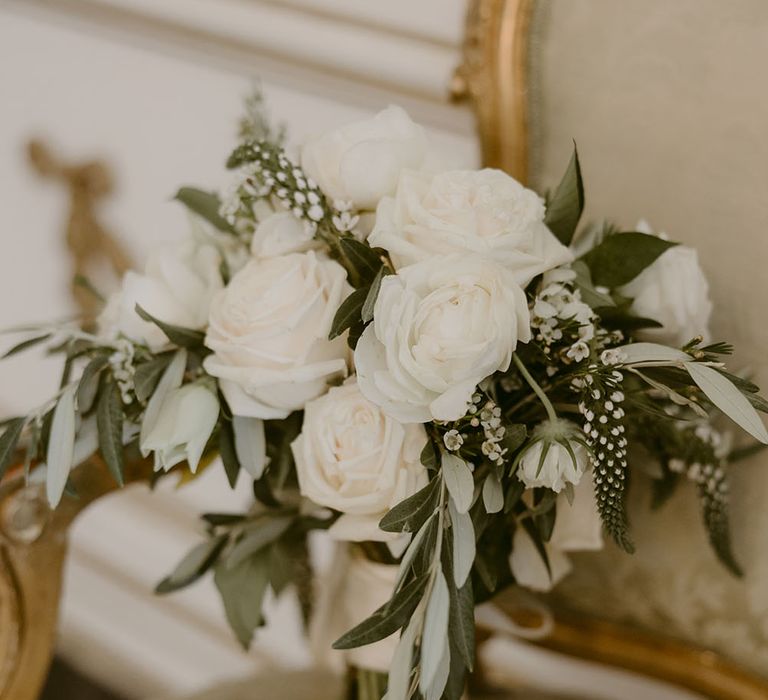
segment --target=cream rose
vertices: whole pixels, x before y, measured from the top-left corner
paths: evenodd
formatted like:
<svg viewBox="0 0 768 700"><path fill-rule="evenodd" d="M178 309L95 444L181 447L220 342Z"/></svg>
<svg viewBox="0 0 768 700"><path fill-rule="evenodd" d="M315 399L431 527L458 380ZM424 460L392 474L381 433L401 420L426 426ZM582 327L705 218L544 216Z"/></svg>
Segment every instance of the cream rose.
<svg viewBox="0 0 768 700"><path fill-rule="evenodd" d="M326 195L335 200L350 201L357 209L375 209L381 198L394 192L402 168L420 168L427 150L427 141L423 129L412 121L402 107L390 106L371 118L350 124L307 141L301 151L301 164L307 174L315 180Z"/></svg>
<svg viewBox="0 0 768 700"><path fill-rule="evenodd" d="M571 261L573 254L555 238L544 223L545 205L540 197L500 170L485 169L476 171L460 170L431 174L406 170L401 173L395 197L385 197L378 206L374 228L369 238L370 244L386 249L397 267L406 266L439 255L455 252L475 252L483 254L504 266L512 272L518 284L524 287L538 274Z"/></svg>
<svg viewBox="0 0 768 700"><path fill-rule="evenodd" d="M343 513L330 529L331 536L339 540L358 541L370 540L383 541L396 539L398 535L380 530L377 524L391 508L427 484L427 471L420 461L420 453L426 441L423 425L403 425L387 415L362 395L356 382L351 380L341 386L332 388L323 396L306 404L302 431L292 445L301 494L318 504Z"/></svg>
<svg viewBox="0 0 768 700"><path fill-rule="evenodd" d="M123 277L121 289L112 295L99 318L98 323L101 334L108 337L122 335L135 342L145 344L153 351L157 351L168 343L167 337L155 324L144 321L134 310L137 304L158 319L167 323L193 329L204 329L207 324L209 307L212 298L223 286L219 268L222 259L215 247L208 244L201 244L191 239L184 242L164 245L155 250L148 260L143 274L129 271Z"/></svg>
<svg viewBox="0 0 768 700"><path fill-rule="evenodd" d="M567 552L598 550L603 548L602 526L591 478L585 478L574 490L573 504L569 504L565 495L559 495L557 502L557 515L552 535L549 542L545 543L545 549L550 563L551 577L533 542L523 528L517 528L513 538L513 548L510 557L510 566L515 579L519 584L537 591L549 591L568 574L572 567Z"/></svg>
<svg viewBox="0 0 768 700"><path fill-rule="evenodd" d="M324 392L330 379L346 374L348 350L343 336L329 342L328 336L335 312L350 290L343 267L321 254L310 251L269 258L252 260L234 276L227 287L217 294L211 303L209 325L205 343L214 352L203 361L206 371L217 378L233 414L264 419L282 418Z"/></svg>
<svg viewBox="0 0 768 700"><path fill-rule="evenodd" d="M680 347L699 334L707 340L709 336L709 324L713 306L709 296L709 285L700 264L696 250L682 245L677 245L667 250L636 277L621 289L621 293L633 299L632 309L637 315L655 320L662 324L662 328L644 329L636 334L639 338ZM647 222L640 222L636 228L639 232L652 233Z"/></svg>
<svg viewBox="0 0 768 700"><path fill-rule="evenodd" d="M398 274L384 277L374 309L374 320L362 334L355 352L355 362L361 392L389 414L404 423L455 420L464 415L475 387L483 379L498 370L506 370L518 342L530 340L530 318L525 294L508 270L478 255L456 255L431 259L400 270Z"/></svg>

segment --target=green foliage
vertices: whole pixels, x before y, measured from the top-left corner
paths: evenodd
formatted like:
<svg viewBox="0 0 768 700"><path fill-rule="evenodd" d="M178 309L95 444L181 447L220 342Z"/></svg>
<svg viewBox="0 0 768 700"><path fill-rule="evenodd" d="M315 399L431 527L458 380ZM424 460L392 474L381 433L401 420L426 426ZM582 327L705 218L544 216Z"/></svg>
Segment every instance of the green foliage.
<svg viewBox="0 0 768 700"><path fill-rule="evenodd" d="M173 353L165 353L137 365L134 377L134 388L137 399L143 403L149 400L157 386L163 374L171 361L173 357Z"/></svg>
<svg viewBox="0 0 768 700"><path fill-rule="evenodd" d="M227 535L217 535L201 543L188 552L171 574L162 580L155 588L156 594L166 594L187 587L203 576L214 564L218 559L228 540Z"/></svg>
<svg viewBox="0 0 768 700"><path fill-rule="evenodd" d="M219 441L219 452L230 487L234 489L241 469L235 448L235 440L232 422L222 416L220 420Z"/></svg>
<svg viewBox="0 0 768 700"><path fill-rule="evenodd" d="M12 461L26 421L26 418L15 418L6 423L4 431L0 436L0 479L2 478Z"/></svg>
<svg viewBox="0 0 768 700"><path fill-rule="evenodd" d="M227 233L234 234L235 230L219 213L221 202L216 194L190 187L182 187L176 194L174 198L185 206L191 211L209 223L217 229Z"/></svg>
<svg viewBox="0 0 768 700"><path fill-rule="evenodd" d="M101 380L101 373L107 366L109 362L109 357L105 354L98 354L86 366L81 376L77 392L77 403L80 414L87 414L92 407L97 396Z"/></svg>
<svg viewBox="0 0 768 700"><path fill-rule="evenodd" d="M627 284L651 264L664 252L677 244L652 235L636 232L625 232L607 236L604 240L581 258L589 268L594 284L610 288L615 288Z"/></svg>
<svg viewBox="0 0 768 700"><path fill-rule="evenodd" d="M124 486L124 452L122 443L124 414L122 401L119 389L110 375L103 383L99 396L97 407L97 423L99 443L99 450L109 469L119 486Z"/></svg>
<svg viewBox="0 0 768 700"><path fill-rule="evenodd" d="M384 264L384 260L381 252L377 252L367 244L359 241L352 236L340 238L339 245L340 259L348 273L351 284L358 289L364 287L369 288L374 282Z"/></svg>
<svg viewBox="0 0 768 700"><path fill-rule="evenodd" d="M353 291L341 304L334 317L329 335L330 340L337 338L347 330L361 322L361 317L362 309L369 292L369 288L361 288Z"/></svg>
<svg viewBox="0 0 768 700"><path fill-rule="evenodd" d="M557 188L548 203L545 219L545 223L555 236L565 245L570 244L584 208L585 201L583 184L577 150L574 143L574 150L567 168Z"/></svg>
<svg viewBox="0 0 768 700"><path fill-rule="evenodd" d="M1 356L0 359L5 359L32 348L49 339L53 335L50 333L46 333L22 341L12 347Z"/></svg>
<svg viewBox="0 0 768 700"><path fill-rule="evenodd" d="M180 347L191 349L199 349L203 347L205 334L201 331L185 328L163 322L153 316L137 304L135 308L136 313L144 320L148 322L153 323L160 328L169 340L172 343Z"/></svg>
<svg viewBox="0 0 768 700"><path fill-rule="evenodd" d="M424 487L392 508L382 519L379 525L381 529L387 532L417 532L429 516L435 509L442 485L442 479L436 476Z"/></svg>

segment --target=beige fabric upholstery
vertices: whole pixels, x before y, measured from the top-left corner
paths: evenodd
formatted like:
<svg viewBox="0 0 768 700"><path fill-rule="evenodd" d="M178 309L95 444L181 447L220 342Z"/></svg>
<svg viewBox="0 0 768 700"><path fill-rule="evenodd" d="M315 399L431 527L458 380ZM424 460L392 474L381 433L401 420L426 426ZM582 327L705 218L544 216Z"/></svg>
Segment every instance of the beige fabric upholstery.
<svg viewBox="0 0 768 700"><path fill-rule="evenodd" d="M765 71L768 64L768 3L762 0L549 0L537 17L533 96L536 124L532 181L538 186L553 186L568 160L572 138L578 142L586 184L587 218L605 213L629 228L642 216L674 238L697 246L709 277L716 308L712 336L736 343L735 365L752 367L763 387L768 386L768 318L765 311L768 294L768 94ZM632 558L614 551L581 556L577 573L563 586L563 594L582 607L631 619L714 647L768 675L768 453L733 467L733 526L737 553L748 574L739 582L720 568L706 545L693 488L686 488L657 516L648 515L646 489L636 483L631 514L639 552Z"/></svg>

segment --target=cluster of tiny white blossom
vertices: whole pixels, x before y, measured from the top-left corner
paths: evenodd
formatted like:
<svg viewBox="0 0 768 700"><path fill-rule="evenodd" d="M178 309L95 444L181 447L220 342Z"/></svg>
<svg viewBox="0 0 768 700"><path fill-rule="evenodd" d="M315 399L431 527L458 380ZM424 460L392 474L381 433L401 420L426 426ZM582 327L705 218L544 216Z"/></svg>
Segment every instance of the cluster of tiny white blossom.
<svg viewBox="0 0 768 700"><path fill-rule="evenodd" d="M589 366L587 374L572 381L572 389L582 394L578 408L585 420L583 430L591 453L593 476L598 508L607 531L626 549L631 550L632 546L628 539L624 502L624 494L627 465L627 441L623 422L625 412L621 405L625 397L621 387L623 376L618 370L606 371L605 367L596 364Z"/></svg>
<svg viewBox="0 0 768 700"><path fill-rule="evenodd" d="M694 435L698 440L700 446L705 449L700 450L702 459L688 460L677 458L670 459L668 463L669 468L672 472L682 474L691 481L695 483L707 493L711 499L722 503L726 501L729 488L724 467L727 462L729 443L722 434L707 423L703 422L694 429Z"/></svg>
<svg viewBox="0 0 768 700"><path fill-rule="evenodd" d="M340 200L334 200L333 205L333 209L332 222L337 231L342 232L351 232L357 225L360 218L354 210L352 202Z"/></svg>
<svg viewBox="0 0 768 700"><path fill-rule="evenodd" d="M115 342L116 348L109 358L109 362L112 374L116 382L121 395L122 402L127 405L133 401L134 393L134 376L136 371L134 362L135 356L135 348L133 344L126 339L122 338Z"/></svg>
<svg viewBox="0 0 768 700"><path fill-rule="evenodd" d="M472 402L468 409L470 417L470 426L475 427L482 427L485 438L481 446L482 453L492 462L499 464L503 462L507 449L500 447L507 429L501 425L501 410L494 401L488 399L482 407L479 407L483 397L477 392L472 398Z"/></svg>

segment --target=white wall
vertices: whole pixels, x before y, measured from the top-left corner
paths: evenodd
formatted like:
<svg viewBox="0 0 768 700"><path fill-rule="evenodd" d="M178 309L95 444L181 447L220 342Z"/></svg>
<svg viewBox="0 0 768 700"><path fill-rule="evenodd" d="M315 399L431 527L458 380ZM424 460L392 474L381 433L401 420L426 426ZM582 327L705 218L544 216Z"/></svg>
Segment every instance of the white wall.
<svg viewBox="0 0 768 700"><path fill-rule="evenodd" d="M469 112L447 105L447 85L459 55L463 0L373 3L350 0L294 0L290 2L215 0L61 0L54 2L29 0L0 6L0 185L0 327L64 316L75 311L67 292L70 274L62 237L67 198L59 188L35 178L26 162L22 144L32 135L40 135L72 159L107 158L117 177L117 192L103 209L103 218L140 260L155 240L179 235L185 224L184 212L169 199L181 183L215 188L227 180L222 163L233 145L236 119L252 78L261 77L274 116L286 122L294 139L370 112L392 101L403 103L424 123L438 128L435 138L443 151L468 164L477 159ZM219 470L213 469L189 487L176 492L170 485L150 496L141 486L99 502L75 524L63 604L60 650L69 660L130 697L140 698L193 691L222 678L250 673L268 659L303 664L309 659L296 631L296 610L290 600L280 601L271 628L260 633L256 652L242 655L228 632L212 584L208 581L177 595L157 600L150 590L196 539L198 512L239 508L247 501L247 489L230 492ZM0 415L23 412L44 401L58 380L58 363L33 354L0 362Z"/></svg>

